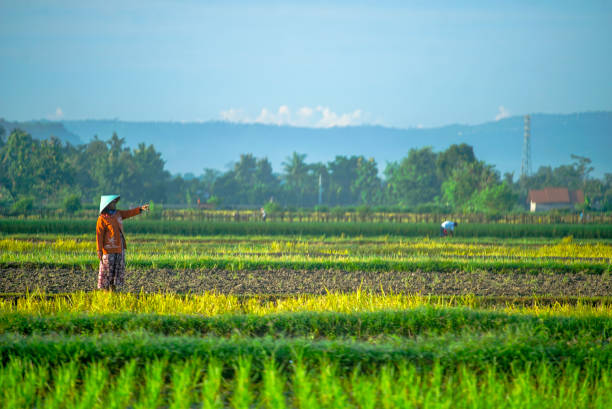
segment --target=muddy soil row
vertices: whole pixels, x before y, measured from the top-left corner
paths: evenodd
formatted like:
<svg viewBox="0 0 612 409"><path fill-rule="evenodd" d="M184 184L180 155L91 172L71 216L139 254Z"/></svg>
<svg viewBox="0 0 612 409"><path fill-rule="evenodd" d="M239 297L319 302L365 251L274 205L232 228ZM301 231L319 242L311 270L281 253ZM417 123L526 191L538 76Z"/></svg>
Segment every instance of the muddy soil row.
<svg viewBox="0 0 612 409"><path fill-rule="evenodd" d="M127 270L124 291L195 293L214 291L226 294L244 295L249 294L324 294L328 291L353 292L360 288L374 292L415 293L439 295L526 296L538 295L559 296L612 296L612 275L574 274L549 274L477 273L455 272L446 273L424 272L350 272L336 270L304 271L283 269L271 271L179 270L157 269L153 270ZM0 292L14 293L37 289L50 293L61 293L80 290L89 291L96 289L97 272L90 270L66 269L43 269L31 270L20 268L0 268Z"/></svg>

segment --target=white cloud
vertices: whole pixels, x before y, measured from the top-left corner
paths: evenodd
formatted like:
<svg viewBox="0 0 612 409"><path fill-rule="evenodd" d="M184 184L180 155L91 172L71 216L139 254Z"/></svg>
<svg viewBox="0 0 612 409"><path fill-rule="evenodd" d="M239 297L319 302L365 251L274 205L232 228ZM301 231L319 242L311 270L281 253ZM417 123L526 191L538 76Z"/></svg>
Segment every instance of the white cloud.
<svg viewBox="0 0 612 409"><path fill-rule="evenodd" d="M247 115L240 109L231 108L220 113L221 119L229 122L248 123L255 123L285 125L307 127L319 127L321 128L349 126L362 124L365 120L363 111L359 109L346 113L337 113L333 111L328 107L321 106L313 107L304 106L298 109L295 113L286 105L282 105L275 111L263 107L258 116L253 119Z"/></svg>
<svg viewBox="0 0 612 409"><path fill-rule="evenodd" d="M243 111L237 109L231 108L225 111L221 111L220 115L222 120L230 122L248 122L250 121L245 121L245 119Z"/></svg>
<svg viewBox="0 0 612 409"><path fill-rule="evenodd" d="M279 107L278 114L281 115L289 115L290 113L288 106L284 105L283 105Z"/></svg>
<svg viewBox="0 0 612 409"><path fill-rule="evenodd" d="M508 109L507 109L503 106L499 106L498 109L498 113L495 117L496 122L497 121L506 118L510 116L510 113Z"/></svg>
<svg viewBox="0 0 612 409"><path fill-rule="evenodd" d="M47 116L49 117L46 117L50 120L60 120L64 115L63 111L61 107L57 107L54 113Z"/></svg>
<svg viewBox="0 0 612 409"><path fill-rule="evenodd" d="M311 116L313 113L314 112L312 108L306 106L301 108L298 111L298 115L303 118L307 118Z"/></svg>

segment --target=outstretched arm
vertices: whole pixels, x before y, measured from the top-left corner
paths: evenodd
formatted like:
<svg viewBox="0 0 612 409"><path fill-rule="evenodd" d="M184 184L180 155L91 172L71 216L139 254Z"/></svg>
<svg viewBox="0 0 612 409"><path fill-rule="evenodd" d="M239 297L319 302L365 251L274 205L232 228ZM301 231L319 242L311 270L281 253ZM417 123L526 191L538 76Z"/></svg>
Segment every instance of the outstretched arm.
<svg viewBox="0 0 612 409"><path fill-rule="evenodd" d="M145 211L149 209L149 205L145 203L145 205L135 208L128 210L119 210L122 219L126 219L134 216L139 214L143 211Z"/></svg>

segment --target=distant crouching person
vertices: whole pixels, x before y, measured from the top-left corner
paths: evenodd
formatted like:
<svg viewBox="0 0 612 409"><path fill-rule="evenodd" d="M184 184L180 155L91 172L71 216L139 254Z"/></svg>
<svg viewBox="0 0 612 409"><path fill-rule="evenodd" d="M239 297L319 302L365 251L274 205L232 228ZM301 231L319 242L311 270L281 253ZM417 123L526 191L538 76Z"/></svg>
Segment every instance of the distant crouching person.
<svg viewBox="0 0 612 409"><path fill-rule="evenodd" d="M440 235L441 237L449 235L452 236L454 235L454 229L458 224L457 222L447 221L446 221L441 224L440 231Z"/></svg>
<svg viewBox="0 0 612 409"><path fill-rule="evenodd" d="M120 198L120 195L106 195L101 196L100 207L100 213L97 222L96 230L97 248L97 254L100 262L97 289L114 290L123 286L125 275L125 256L126 244L123 229L123 225L122 220L129 218L149 209L148 204L129 210L117 210L116 205Z"/></svg>

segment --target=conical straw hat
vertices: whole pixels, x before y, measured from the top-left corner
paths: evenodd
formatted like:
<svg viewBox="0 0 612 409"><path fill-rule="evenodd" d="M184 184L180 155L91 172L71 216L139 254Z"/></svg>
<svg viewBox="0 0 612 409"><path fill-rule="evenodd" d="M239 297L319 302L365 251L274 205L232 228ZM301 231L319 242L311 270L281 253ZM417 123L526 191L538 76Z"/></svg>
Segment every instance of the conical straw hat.
<svg viewBox="0 0 612 409"><path fill-rule="evenodd" d="M102 212L113 200L118 199L121 197L118 195L102 195L100 201L100 206L99 213L103 213Z"/></svg>

